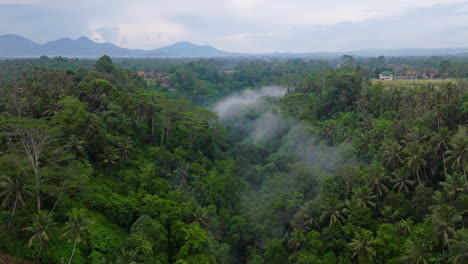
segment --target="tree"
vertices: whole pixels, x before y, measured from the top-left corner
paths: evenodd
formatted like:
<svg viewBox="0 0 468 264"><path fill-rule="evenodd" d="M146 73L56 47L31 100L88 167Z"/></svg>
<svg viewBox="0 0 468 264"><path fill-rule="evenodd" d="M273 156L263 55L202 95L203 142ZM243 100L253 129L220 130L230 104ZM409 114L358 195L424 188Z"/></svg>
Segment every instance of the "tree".
<svg viewBox="0 0 468 264"><path fill-rule="evenodd" d="M382 157L385 163L389 168L394 169L398 169L400 166L402 160L401 156L402 152L402 146L396 141L392 141L385 144L384 145L384 149L382 155Z"/></svg>
<svg viewBox="0 0 468 264"><path fill-rule="evenodd" d="M121 248L121 252L117 257L113 264L137 264L136 260L138 255L138 251L136 250L126 250L123 248Z"/></svg>
<svg viewBox="0 0 468 264"><path fill-rule="evenodd" d="M32 226L26 227L25 230L33 233L33 235L29 241L28 246L30 246L37 241L39 244L39 248L40 250L38 256L39 257L46 246L46 243L50 238L48 233L54 229L53 225L54 225L52 214L46 211L40 211L32 216Z"/></svg>
<svg viewBox="0 0 468 264"><path fill-rule="evenodd" d="M452 167L459 167L463 172L463 174L465 178L465 182L467 182L466 175L466 167L468 166L467 159L466 161L468 154L468 141L467 137L463 138L456 138L454 135L454 139L450 142L450 149L445 152L445 154L447 157L447 161L452 163Z"/></svg>
<svg viewBox="0 0 468 264"><path fill-rule="evenodd" d="M461 193L468 191L468 185L465 181L465 177L463 175L456 173L455 173L451 175L446 175L446 181L444 182L440 182L440 183L444 188L448 190L448 194L453 197L454 202L458 198Z"/></svg>
<svg viewBox="0 0 468 264"><path fill-rule="evenodd" d="M28 191L23 183L21 183L19 179L12 178L12 177L5 176L0 179L0 198L3 197L3 200L1 204L3 208L10 208L11 211L13 216L18 208L25 206L24 196L32 196L32 193Z"/></svg>
<svg viewBox="0 0 468 264"><path fill-rule="evenodd" d="M468 260L468 229L464 228L459 230L456 233L455 238L449 240L450 250L450 251L452 253L452 257L448 260L450 261L454 264L459 264L466 263Z"/></svg>
<svg viewBox="0 0 468 264"><path fill-rule="evenodd" d="M84 210L74 208L68 215L69 219L65 224L65 232L62 236L68 238L68 242L73 242L73 249L70 257L68 263L69 264L71 263L74 255L77 243L84 242L89 232L88 226L90 225L91 221L86 215Z"/></svg>
<svg viewBox="0 0 468 264"><path fill-rule="evenodd" d="M292 221L291 222L291 226L296 229L300 229L303 230L308 228L309 227L315 228L316 229L320 229L319 221L318 217L315 216L315 212L316 204L311 201L307 201L309 202L306 202L300 207L298 211L294 216Z"/></svg>
<svg viewBox="0 0 468 264"><path fill-rule="evenodd" d="M377 196L372 194L370 189L366 186L363 186L356 188L353 190L353 194L352 198L358 202L361 206L366 207L375 207L376 205L374 201L377 197Z"/></svg>
<svg viewBox="0 0 468 264"><path fill-rule="evenodd" d="M348 245L348 246L353 252L352 258L357 258L360 263L372 263L373 259L376 255L376 251L374 245L374 238L371 231L363 229L359 232L355 232L355 236Z"/></svg>
<svg viewBox="0 0 468 264"><path fill-rule="evenodd" d="M110 57L106 55L104 55L97 60L95 66L94 64L94 69L99 72L106 73L110 74L111 73L115 72L115 67Z"/></svg>
<svg viewBox="0 0 468 264"><path fill-rule="evenodd" d="M408 193L409 193L410 189L413 185L415 181L410 180L408 175L404 169L400 169L398 170L393 172L391 181L393 184L392 190L399 192Z"/></svg>
<svg viewBox="0 0 468 264"><path fill-rule="evenodd" d="M438 133L436 133L432 136L431 140L435 146L435 149L437 153L442 153L442 158L444 169L445 174L447 174L446 163L446 152L449 148L450 131L448 128L442 127L444 128L440 128Z"/></svg>
<svg viewBox="0 0 468 264"><path fill-rule="evenodd" d="M323 212L320 218L321 221L327 222L329 223L329 227L331 227L336 224L341 225L345 220L345 218L342 213L343 203L339 201L336 199L329 199L326 204L326 208Z"/></svg>
<svg viewBox="0 0 468 264"><path fill-rule="evenodd" d="M420 241L415 242L410 240L406 249L404 255L401 259L404 263L421 264L429 264L428 259L430 255L428 253L426 249L426 247L424 243Z"/></svg>
<svg viewBox="0 0 468 264"><path fill-rule="evenodd" d="M289 234L288 240L287 244L290 249L294 251L300 250L303 245L306 239L306 237L303 230L297 229L294 230L294 231Z"/></svg>
<svg viewBox="0 0 468 264"><path fill-rule="evenodd" d="M52 151L49 150L54 140L54 134L50 128L43 122L39 120L29 119L13 119L3 125L6 130L10 132L10 136L19 144L18 148L22 150L30 164L32 170L33 170L35 182L36 202L36 208L39 213L41 210L41 180L42 182L40 171L44 165L43 158Z"/></svg>
<svg viewBox="0 0 468 264"><path fill-rule="evenodd" d="M426 153L425 152L420 145L412 144L408 146L404 148L404 150L407 155L407 156L404 160L404 161L409 169L414 173L416 173L417 178L419 184L423 184L422 183L420 176L420 170L425 168L427 164L425 158Z"/></svg>
<svg viewBox="0 0 468 264"><path fill-rule="evenodd" d="M376 167L378 168L372 168L370 172L371 176L370 188L372 192L376 194L379 198L383 196L384 194L389 192L389 190L385 183L389 178L386 174L386 173L383 169Z"/></svg>
<svg viewBox="0 0 468 264"><path fill-rule="evenodd" d="M454 237L455 233L456 224L462 220L462 218L453 207L444 205L443 206L439 206L434 209L431 215L431 219L433 224L433 229L434 233L438 236L441 243L442 248L447 248L449 244L449 240Z"/></svg>

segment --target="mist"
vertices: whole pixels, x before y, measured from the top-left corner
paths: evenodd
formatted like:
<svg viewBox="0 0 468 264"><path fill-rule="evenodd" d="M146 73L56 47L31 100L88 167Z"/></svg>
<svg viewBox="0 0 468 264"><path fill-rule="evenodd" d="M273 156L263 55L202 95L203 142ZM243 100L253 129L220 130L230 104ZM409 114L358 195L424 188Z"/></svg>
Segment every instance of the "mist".
<svg viewBox="0 0 468 264"><path fill-rule="evenodd" d="M228 97L217 103L213 110L217 112L228 133L231 143L241 149L239 156L233 153L239 172L251 185L245 191L242 202L242 211L245 217L252 223L269 223L261 226L274 227L268 230L253 230L261 236L262 243L272 238L282 238L287 232L288 220L304 202L315 199L320 191L320 181L333 173L342 165L353 161L346 143L337 147L330 147L320 139L318 128L312 125L303 123L284 113L281 108L281 98L286 95L288 89L280 86L268 86L255 90L246 90ZM280 207L275 203L280 196L290 204L285 207ZM250 151L259 151L268 157L263 160L258 160L256 154ZM279 216L272 219L270 214L272 210Z"/></svg>
<svg viewBox="0 0 468 264"><path fill-rule="evenodd" d="M266 86L256 90L246 89L241 92L227 97L216 104L213 109L220 117L221 121L225 121L237 117L241 113L258 103L260 99L267 96L276 98L283 97L287 92L287 88L279 86Z"/></svg>

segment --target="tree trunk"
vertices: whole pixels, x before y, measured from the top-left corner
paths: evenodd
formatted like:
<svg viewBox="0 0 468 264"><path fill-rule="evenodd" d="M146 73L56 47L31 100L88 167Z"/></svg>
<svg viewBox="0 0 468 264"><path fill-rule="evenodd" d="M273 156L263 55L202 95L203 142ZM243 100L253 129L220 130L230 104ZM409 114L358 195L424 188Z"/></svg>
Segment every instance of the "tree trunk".
<svg viewBox="0 0 468 264"><path fill-rule="evenodd" d="M40 212L41 210L41 206L40 189L40 182L38 170L37 168L34 168L35 179L36 191L36 199L37 211Z"/></svg>
<svg viewBox="0 0 468 264"><path fill-rule="evenodd" d="M74 255L77 243L77 238L76 236L73 248L72 253L68 262L68 264L71 264L72 259Z"/></svg>
<svg viewBox="0 0 468 264"><path fill-rule="evenodd" d="M419 185L421 185L421 182L419 174L419 169L417 169L416 172L418 180Z"/></svg>

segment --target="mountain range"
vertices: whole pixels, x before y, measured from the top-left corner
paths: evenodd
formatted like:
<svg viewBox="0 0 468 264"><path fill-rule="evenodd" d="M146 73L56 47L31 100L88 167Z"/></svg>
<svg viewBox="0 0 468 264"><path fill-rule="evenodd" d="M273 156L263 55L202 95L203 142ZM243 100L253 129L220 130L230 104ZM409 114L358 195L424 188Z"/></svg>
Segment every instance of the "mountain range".
<svg viewBox="0 0 468 264"><path fill-rule="evenodd" d="M220 50L208 45L196 45L189 42L179 42L172 45L150 50L130 49L119 47L111 43L97 43L85 37L81 37L77 39L64 38L40 44L19 35L7 34L0 36L0 57L38 57L43 55L50 56L79 57L98 57L104 55L108 55L114 57L221 57L234 56L277 57L334 57L346 54L357 56L422 56L433 56L464 55L468 54L468 48L414 49L367 49L354 51L340 52L291 53L268 53L258 54L236 53L224 51Z"/></svg>

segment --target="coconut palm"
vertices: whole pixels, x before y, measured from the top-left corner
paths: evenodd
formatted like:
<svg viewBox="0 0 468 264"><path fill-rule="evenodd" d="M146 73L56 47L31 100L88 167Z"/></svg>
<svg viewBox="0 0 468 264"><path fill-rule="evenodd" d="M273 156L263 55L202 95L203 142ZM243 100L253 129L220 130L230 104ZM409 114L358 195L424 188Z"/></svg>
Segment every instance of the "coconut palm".
<svg viewBox="0 0 468 264"><path fill-rule="evenodd" d="M341 225L345 220L345 218L342 212L343 205L344 204L336 199L330 199L327 203L326 208L323 212L320 218L321 221L327 222L329 223L329 227L331 227L336 224Z"/></svg>
<svg viewBox="0 0 468 264"><path fill-rule="evenodd" d="M118 153L118 150L114 148L110 147L106 147L104 150L104 154L101 157L102 161L99 163L108 168L117 165L118 160L120 160L120 156L116 153Z"/></svg>
<svg viewBox="0 0 468 264"><path fill-rule="evenodd" d="M434 209L431 215L431 219L433 224L433 230L435 234L439 237L442 247L445 248L448 246L449 240L454 237L455 233L456 224L462 220L462 218L452 206L442 205L444 206L439 206Z"/></svg>
<svg viewBox="0 0 468 264"><path fill-rule="evenodd" d="M306 235L305 235L303 230L297 229L294 230L294 231L289 234L289 236L287 244L290 249L294 251L300 250L303 244L306 240Z"/></svg>
<svg viewBox="0 0 468 264"><path fill-rule="evenodd" d="M425 159L425 152L422 148L421 146L413 144L406 147L405 150L407 156L404 160L405 163L410 170L411 171L416 174L418 181L419 184L423 184L422 183L420 176L420 171L426 167L427 163Z"/></svg>
<svg viewBox="0 0 468 264"><path fill-rule="evenodd" d="M125 138L121 141L118 144L118 149L120 153L120 156L123 161L127 161L129 158L131 149L133 148L133 141L128 137L126 138Z"/></svg>
<svg viewBox="0 0 468 264"><path fill-rule="evenodd" d="M193 215L194 219L200 223L206 226L209 222L209 215L206 209L201 206L197 206L194 211L192 215Z"/></svg>
<svg viewBox="0 0 468 264"><path fill-rule="evenodd" d="M81 140L80 140L74 135L72 135L69 140L68 140L64 146L64 149L68 152L75 155L76 156L83 155L85 154L85 150L84 147L85 141Z"/></svg>
<svg viewBox="0 0 468 264"><path fill-rule="evenodd" d="M137 264L136 259L138 255L138 250L125 250L123 247L121 250L121 254L117 256L116 260L115 260L114 264Z"/></svg>
<svg viewBox="0 0 468 264"><path fill-rule="evenodd" d="M450 148L448 147L451 134L450 136L450 131L448 128L442 127L444 128L440 128L438 133L434 133L434 134L431 139L432 142L437 153L442 153L443 162L444 170L445 174L447 174L446 163L446 159L445 152Z"/></svg>
<svg viewBox="0 0 468 264"><path fill-rule="evenodd" d="M402 146L396 141L392 141L390 142L386 142L382 155L382 157L385 163L388 167L392 169L396 169L400 167L402 159L401 157L402 151Z"/></svg>
<svg viewBox="0 0 468 264"><path fill-rule="evenodd" d="M465 178L465 183L466 181L466 168L468 165L466 161L468 154L468 140L466 139L462 139L458 140L454 140L450 145L450 149L445 152L445 154L447 157L447 161L451 163L453 168L458 167L463 170L463 174Z"/></svg>
<svg viewBox="0 0 468 264"><path fill-rule="evenodd" d="M369 186L372 192L378 196L379 198L383 196L384 194L389 192L389 190L385 183L389 178L386 174L384 170L380 168L373 168L370 173L370 175L371 181Z"/></svg>
<svg viewBox="0 0 468 264"><path fill-rule="evenodd" d="M435 192L433 197L432 197L435 203L435 205L430 208L433 208L443 205L452 205L453 201L453 197L449 190L445 188Z"/></svg>
<svg viewBox="0 0 468 264"><path fill-rule="evenodd" d="M366 230L362 230L358 233L355 233L355 238L347 245L353 252L352 258L357 258L360 263L372 263L373 257L377 256L376 255L376 251L374 247L374 238L371 231Z"/></svg>
<svg viewBox="0 0 468 264"><path fill-rule="evenodd" d="M426 247L423 242L419 242L409 241L408 247L405 250L405 254L402 258L401 256L401 261L404 263L419 264L429 264L428 259L430 255L427 252Z"/></svg>
<svg viewBox="0 0 468 264"><path fill-rule="evenodd" d="M414 222L410 219L403 219L396 223L395 226L399 231L406 235L409 235L411 231L411 226L413 223Z"/></svg>
<svg viewBox="0 0 468 264"><path fill-rule="evenodd" d="M467 263L468 261L468 229L464 228L457 231L454 239L450 239L449 243L450 249L453 255L452 256L449 260L450 262L454 264L458 264Z"/></svg>
<svg viewBox="0 0 468 264"><path fill-rule="evenodd" d="M409 193L410 189L414 184L414 181L410 180L408 174L404 169L401 169L396 171L391 174L392 176L391 182L393 185L392 190L398 192Z"/></svg>
<svg viewBox="0 0 468 264"><path fill-rule="evenodd" d="M316 206L313 202L309 201L307 202L306 202L300 207L298 211L294 216L290 224L293 228L300 229L306 229L310 227L317 229L321 229L320 228L319 222L317 218L314 214L315 206Z"/></svg>
<svg viewBox="0 0 468 264"><path fill-rule="evenodd" d="M388 221L393 221L398 218L399 214L400 214L398 210L395 210L391 207L393 206L384 206L379 210L382 217Z"/></svg>
<svg viewBox="0 0 468 264"><path fill-rule="evenodd" d="M451 175L446 175L446 181L440 183L444 188L448 190L448 194L453 197L453 201L457 199L460 193L466 192L468 189L468 184L466 183L463 175L456 173L455 173Z"/></svg>
<svg viewBox="0 0 468 264"><path fill-rule="evenodd" d="M377 204L373 201L378 197L376 195L372 194L371 189L366 186L363 186L356 188L353 190L353 194L352 199L357 201L360 206L367 207L375 207L376 205Z"/></svg>
<svg viewBox="0 0 468 264"><path fill-rule="evenodd" d="M32 226L27 227L23 230L25 230L33 233L33 235L30 239L28 245L29 246L36 242L39 242L39 247L40 251L39 252L39 257L46 246L46 243L49 239L49 232L53 230L54 223L52 218L52 214L45 211L39 211L38 213L32 216Z"/></svg>
<svg viewBox="0 0 468 264"><path fill-rule="evenodd" d="M3 198L1 205L2 207L11 209L13 216L18 208L25 206L24 196L33 196L33 194L26 189L24 184L23 184L18 180L11 177L5 176L0 179L0 198Z"/></svg>
<svg viewBox="0 0 468 264"><path fill-rule="evenodd" d="M442 99L445 104L450 104L458 100L458 96L456 92L456 87L455 85L451 83L447 83L447 84L441 87L440 88L441 95Z"/></svg>
<svg viewBox="0 0 468 264"><path fill-rule="evenodd" d="M75 251L77 243L83 242L88 234L90 230L88 228L92 221L88 218L83 210L73 209L68 215L69 219L65 224L65 233L61 236L68 238L68 242L72 242L74 243L72 252L68 262L70 264L73 258Z"/></svg>

